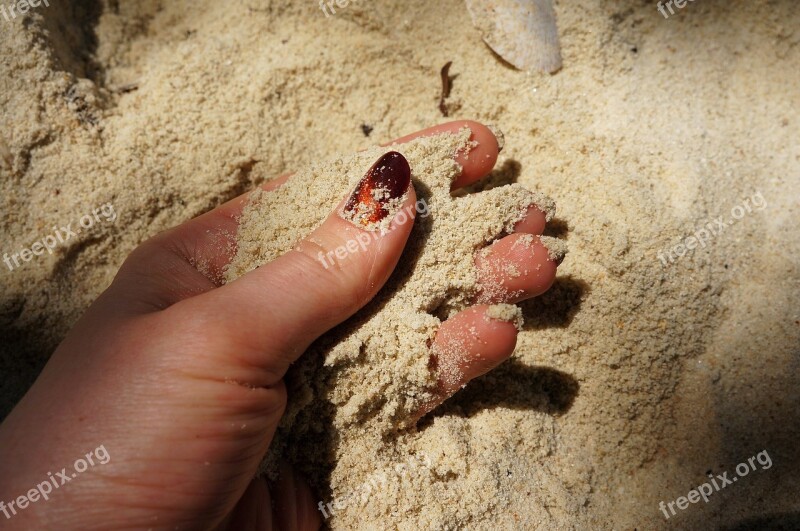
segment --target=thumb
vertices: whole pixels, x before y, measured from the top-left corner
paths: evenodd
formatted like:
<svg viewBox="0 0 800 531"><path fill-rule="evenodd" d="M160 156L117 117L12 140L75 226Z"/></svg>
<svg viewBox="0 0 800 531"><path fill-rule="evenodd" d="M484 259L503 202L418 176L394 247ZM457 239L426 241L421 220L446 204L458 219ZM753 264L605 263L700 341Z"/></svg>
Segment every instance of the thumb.
<svg viewBox="0 0 800 531"><path fill-rule="evenodd" d="M257 367L264 371L253 385L270 386L282 378L288 367L320 335L348 318L365 305L382 287L396 266L413 225L416 198L410 178L411 171L405 158L397 152L389 152L380 158L359 182L356 188L314 232L298 243L294 249L225 286L184 302L191 304L201 304L218 316L224 335L233 338L237 349L235 358L250 367Z"/></svg>

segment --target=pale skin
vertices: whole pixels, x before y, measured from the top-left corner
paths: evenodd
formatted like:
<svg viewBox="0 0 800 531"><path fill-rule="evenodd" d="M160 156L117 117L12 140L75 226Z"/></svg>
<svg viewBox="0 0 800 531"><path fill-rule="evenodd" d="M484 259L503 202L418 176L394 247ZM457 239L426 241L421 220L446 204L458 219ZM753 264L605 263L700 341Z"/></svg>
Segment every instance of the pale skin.
<svg viewBox="0 0 800 531"><path fill-rule="evenodd" d="M223 287L211 280L232 258L220 238L234 238L244 196L143 243L128 257L111 285L91 306L54 353L38 380L0 427L0 500L8 504L56 472L103 444L111 461L89 470L51 494L50 500L32 503L8 520L0 511L3 529L57 528L62 529L317 529L321 522L317 498L287 464L275 485L254 477L286 405L285 372L313 340L363 307L388 279L406 243L413 222L397 225L362 252L349 254L340 266L325 269L315 257L348 241L360 230L334 213L294 250ZM497 366L514 352L517 331L512 323L485 318L486 304L476 304L441 324L431 354L456 356L464 378L460 382L439 383L436 400L415 416L433 409L465 384ZM531 247L512 244L525 233L540 235L545 227L545 215L532 205L513 233L496 242L488 256L476 257L478 279L505 285L514 298L481 298L481 303L516 302L539 295L552 286L557 268L538 241ZM456 158L463 169L453 188L472 184L491 172L499 153L496 138L482 124L462 121L441 125L398 140L398 144L419 136L469 127L478 147ZM532 273L512 279L505 277L500 264L516 264ZM416 199L412 184L405 206L413 213ZM263 186L267 190L275 189L292 177L282 177ZM207 264L213 274L202 274L193 264ZM447 344L463 345L457 355Z"/></svg>

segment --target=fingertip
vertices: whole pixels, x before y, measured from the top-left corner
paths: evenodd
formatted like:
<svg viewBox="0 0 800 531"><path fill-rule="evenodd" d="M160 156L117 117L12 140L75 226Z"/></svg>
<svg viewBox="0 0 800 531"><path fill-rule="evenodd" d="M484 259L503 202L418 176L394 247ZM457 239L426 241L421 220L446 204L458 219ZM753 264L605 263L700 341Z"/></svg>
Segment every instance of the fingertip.
<svg viewBox="0 0 800 531"><path fill-rule="evenodd" d="M490 128L478 122L466 120L451 124L456 132L466 126L472 132L470 140L476 144L470 150L459 152L455 158L456 162L462 166L462 173L454 182L451 188L456 189L473 183L481 179L490 173L496 164L499 153L499 141Z"/></svg>
<svg viewBox="0 0 800 531"><path fill-rule="evenodd" d="M330 292L317 294L314 306L327 306L321 303L332 296L336 303L327 305L328 309L337 308L330 315L354 313L369 301L385 283L398 263L412 230L416 215L416 196L413 184L410 183L401 203L392 210L383 222L365 225L348 215L345 208L349 199L344 199L317 230L297 244L294 250L314 260L319 266L316 271L328 281L318 283L336 287ZM344 302L344 307L337 306Z"/></svg>
<svg viewBox="0 0 800 531"><path fill-rule="evenodd" d="M516 324L510 320L491 316L490 305L476 305L463 311L442 323L432 346L432 352L435 357L439 378L441 400L445 399L471 380L486 373L507 359L514 351L518 332Z"/></svg>
<svg viewBox="0 0 800 531"><path fill-rule="evenodd" d="M531 205L524 216L514 227L514 233L523 233L536 235L540 235L545 231L547 214L535 205Z"/></svg>
<svg viewBox="0 0 800 531"><path fill-rule="evenodd" d="M539 236L528 234L512 234L499 240L476 255L475 262L481 288L478 300L484 303L514 303L540 295L548 290L555 281L558 264L551 258L549 250L542 242Z"/></svg>

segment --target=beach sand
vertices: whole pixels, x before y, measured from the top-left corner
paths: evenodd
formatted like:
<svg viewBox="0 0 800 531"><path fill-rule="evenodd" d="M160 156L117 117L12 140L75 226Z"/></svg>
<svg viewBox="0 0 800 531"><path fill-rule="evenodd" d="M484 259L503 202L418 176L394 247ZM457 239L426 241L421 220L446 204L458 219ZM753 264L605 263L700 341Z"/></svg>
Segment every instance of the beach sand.
<svg viewBox="0 0 800 531"><path fill-rule="evenodd" d="M800 417L800 238L796 229L800 199L800 15L791 1L696 1L666 20L653 4L633 1L556 3L564 67L555 75L521 73L500 61L482 42L462 2L360 0L326 17L314 2L151 1L40 5L22 19L0 21L0 180L3 201L1 253L16 254L106 204L114 205L114 220L100 216L54 251L1 271L0 416L21 397L66 331L112 278L125 256L141 241L268 180L447 120L466 118L493 124L505 133L505 146L488 187L517 183L555 199L559 210L547 233L570 244L555 286L542 297L520 304L525 320L513 359L470 384L411 432L377 442L353 426L345 439L359 446L324 446L314 460L299 463L325 502L340 501L328 523L335 529L702 528L800 522L800 447L796 444ZM703 483L766 450L773 462L667 519L659 508ZM440 111L441 67L450 60L455 77L445 119ZM293 459L311 458L302 450L286 450Z"/></svg>

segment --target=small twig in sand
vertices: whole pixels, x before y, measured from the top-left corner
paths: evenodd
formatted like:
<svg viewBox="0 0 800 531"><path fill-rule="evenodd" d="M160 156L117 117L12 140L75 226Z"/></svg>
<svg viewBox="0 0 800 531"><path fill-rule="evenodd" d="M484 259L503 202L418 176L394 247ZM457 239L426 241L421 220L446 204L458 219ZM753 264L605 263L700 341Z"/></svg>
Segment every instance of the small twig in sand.
<svg viewBox="0 0 800 531"><path fill-rule="evenodd" d="M449 114L445 101L450 95L452 87L452 82L454 78L449 75L449 70L453 61L449 61L441 68L442 91L440 99L439 108L443 116L447 117Z"/></svg>
<svg viewBox="0 0 800 531"><path fill-rule="evenodd" d="M138 82L134 82L119 86L113 89L115 92L123 94L135 91L139 88Z"/></svg>

